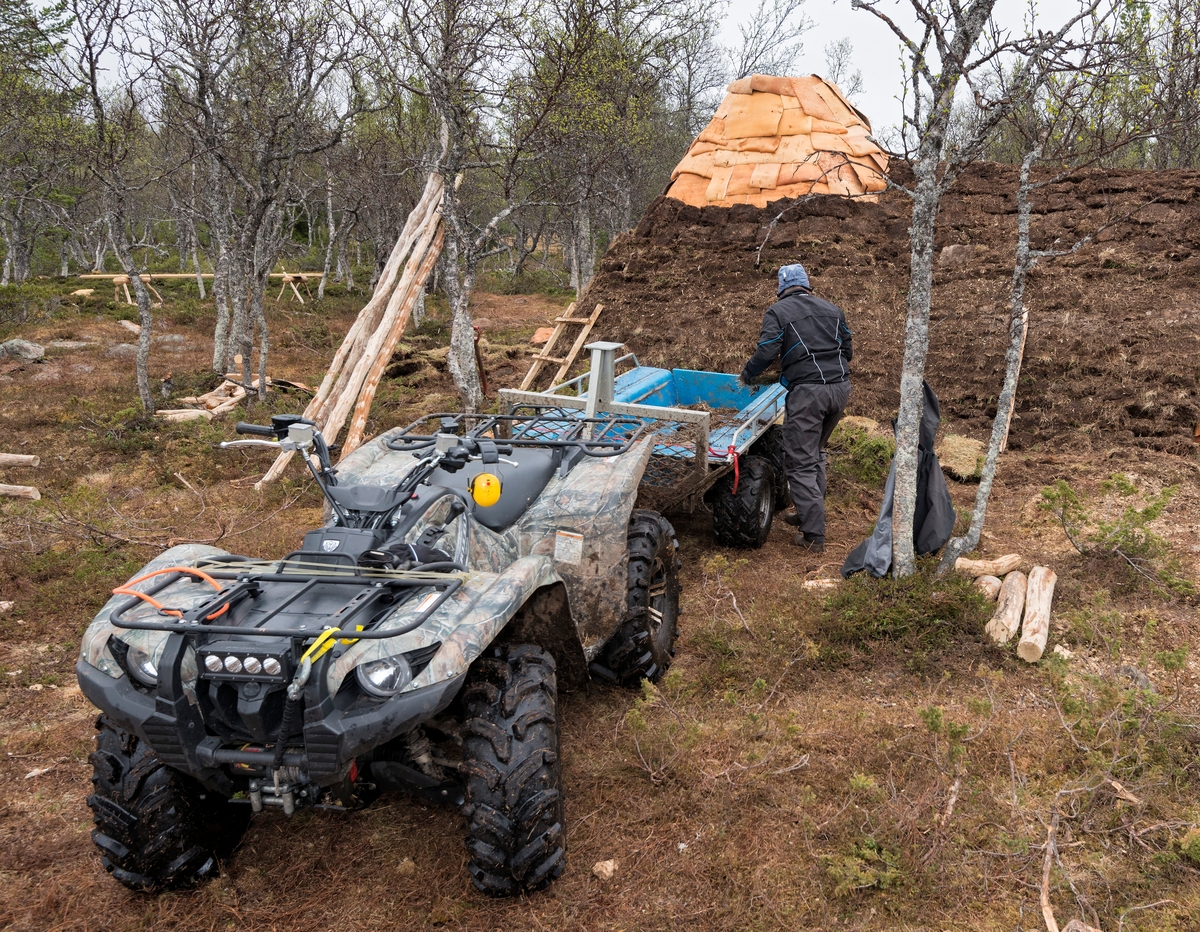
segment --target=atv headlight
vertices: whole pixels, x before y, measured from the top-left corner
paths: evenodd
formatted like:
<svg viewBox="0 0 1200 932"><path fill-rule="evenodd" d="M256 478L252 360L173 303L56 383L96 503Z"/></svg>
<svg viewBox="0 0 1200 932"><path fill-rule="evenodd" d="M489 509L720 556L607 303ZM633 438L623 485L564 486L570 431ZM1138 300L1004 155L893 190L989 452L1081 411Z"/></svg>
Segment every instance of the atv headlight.
<svg viewBox="0 0 1200 932"><path fill-rule="evenodd" d="M152 687L158 686L158 671L154 656L141 645L130 645L126 655L126 665L131 675L145 686Z"/></svg>
<svg viewBox="0 0 1200 932"><path fill-rule="evenodd" d="M382 698L390 697L405 688L413 680L411 667L404 657L398 656L361 664L356 669L356 674L360 687L370 695Z"/></svg>

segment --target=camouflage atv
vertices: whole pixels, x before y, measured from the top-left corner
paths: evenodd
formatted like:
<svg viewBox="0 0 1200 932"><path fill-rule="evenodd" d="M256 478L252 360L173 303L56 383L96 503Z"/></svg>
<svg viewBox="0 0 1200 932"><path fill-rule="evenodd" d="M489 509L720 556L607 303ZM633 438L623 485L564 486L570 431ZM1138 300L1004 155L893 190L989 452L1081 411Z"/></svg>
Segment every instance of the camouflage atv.
<svg viewBox="0 0 1200 932"><path fill-rule="evenodd" d="M464 807L470 875L478 889L497 897L542 888L560 875L566 862L557 685L594 676L629 687L658 678L672 661L679 599L677 544L671 524L654 512L632 510L637 487L651 450L643 421L632 417L589 418L531 409L515 416L432 416L374 439L332 468L326 443L314 426L296 416L275 416L270 427L238 424L238 433L268 436L221 445L299 450L327 500L327 521L282 560L259 560L196 544L171 547L116 591L85 632L76 671L83 693L100 709L93 781L94 840L106 869L132 890L153 891L196 884L232 851L254 813L312 808L353 810L389 788Z"/></svg>

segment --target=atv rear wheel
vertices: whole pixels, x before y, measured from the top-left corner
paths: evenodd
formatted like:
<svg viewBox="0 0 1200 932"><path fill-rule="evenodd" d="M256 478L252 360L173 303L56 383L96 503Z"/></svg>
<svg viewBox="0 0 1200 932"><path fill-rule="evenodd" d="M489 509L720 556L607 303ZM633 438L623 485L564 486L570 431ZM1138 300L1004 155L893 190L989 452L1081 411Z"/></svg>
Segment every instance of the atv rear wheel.
<svg viewBox="0 0 1200 932"><path fill-rule="evenodd" d="M786 510L792 504L787 477L783 427L779 425L772 425L763 434L751 447L751 455L761 457L771 464L774 471L774 503L776 511Z"/></svg>
<svg viewBox="0 0 1200 932"><path fill-rule="evenodd" d="M637 688L643 679L657 681L670 665L675 652L674 644L677 634L680 588L678 572L682 564L677 555L677 543L672 525L655 511L641 510L632 513L628 533L627 614L622 626L604 647L599 664L593 664L593 672L624 686Z"/></svg>
<svg viewBox="0 0 1200 932"><path fill-rule="evenodd" d="M741 548L760 548L767 539L775 511L775 470L765 458L749 455L740 460L735 482L735 473L730 473L718 481L713 499L713 528L718 543Z"/></svg>
<svg viewBox="0 0 1200 932"><path fill-rule="evenodd" d="M467 868L477 889L497 898L542 889L559 876L565 867L565 834L554 659L539 647L525 645L496 649L493 656L479 660L463 693L466 716L464 731L462 771L466 777L464 814L468 821L466 845L471 857Z"/></svg>
<svg viewBox="0 0 1200 932"><path fill-rule="evenodd" d="M164 765L140 738L113 725L104 715L97 720L97 748L91 755L94 791L86 800L94 815L93 841L99 849L104 868L126 886L135 891L148 892L192 886L216 873L218 858L227 857L244 832L250 817L249 807L232 804L218 794L206 792L199 782Z"/></svg>

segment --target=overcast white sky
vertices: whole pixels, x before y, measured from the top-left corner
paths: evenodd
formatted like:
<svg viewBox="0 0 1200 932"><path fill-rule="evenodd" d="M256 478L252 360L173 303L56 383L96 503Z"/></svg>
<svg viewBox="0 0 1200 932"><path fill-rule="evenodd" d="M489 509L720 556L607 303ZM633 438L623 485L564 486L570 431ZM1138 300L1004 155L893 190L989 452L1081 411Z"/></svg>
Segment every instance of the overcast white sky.
<svg viewBox="0 0 1200 932"><path fill-rule="evenodd" d="M902 112L899 98L901 78L899 41L885 25L868 12L851 10L850 0L807 0L802 11L815 25L804 37L804 49L793 70L793 74L825 74L824 46L848 36L854 45L854 66L863 73L864 91L854 102L868 117L876 134L882 134L889 126L898 126ZM739 41L737 23L749 18L757 7L759 0L730 0L724 31L725 44L732 45ZM1021 28L1028 3L1021 0L999 0L996 7L997 20L1014 31ZM884 0L880 7L907 30L915 24L909 0ZM1049 6L1074 6L1061 0L1054 0Z"/></svg>

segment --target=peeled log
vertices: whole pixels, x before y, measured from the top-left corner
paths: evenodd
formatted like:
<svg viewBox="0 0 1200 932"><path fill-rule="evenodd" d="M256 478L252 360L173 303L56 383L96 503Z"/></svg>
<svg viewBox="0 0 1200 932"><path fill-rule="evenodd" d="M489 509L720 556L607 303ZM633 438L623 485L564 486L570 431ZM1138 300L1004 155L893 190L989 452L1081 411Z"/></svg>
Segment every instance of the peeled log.
<svg viewBox="0 0 1200 932"><path fill-rule="evenodd" d="M989 575L983 575L975 579L975 585L982 590L982 591L990 601L996 601L1002 585L1000 578Z"/></svg>
<svg viewBox="0 0 1200 932"><path fill-rule="evenodd" d="M0 484L0 496L23 498L34 500L40 500L41 496L38 488L27 486Z"/></svg>
<svg viewBox="0 0 1200 932"><path fill-rule="evenodd" d="M1029 574L1022 636L1017 649L1018 655L1028 662L1037 662L1041 657L1047 644L1051 604L1057 577L1055 573L1047 567L1035 566Z"/></svg>
<svg viewBox="0 0 1200 932"><path fill-rule="evenodd" d="M997 643L1005 644L1015 635L1020 626L1022 608L1026 598L1027 580L1026 575L1018 571L1008 574L1001 585L999 593L997 610L985 628L987 634Z"/></svg>
<svg viewBox="0 0 1200 932"><path fill-rule="evenodd" d="M1003 577L1020 567L1022 560L1019 554L1008 554L1000 557L988 560L972 560L960 557L955 561L955 569L965 574L977 577L986 575L998 577Z"/></svg>
<svg viewBox="0 0 1200 932"><path fill-rule="evenodd" d="M35 455L27 455L0 453L0 467L11 466L21 466L38 467L40 464L40 458Z"/></svg>

